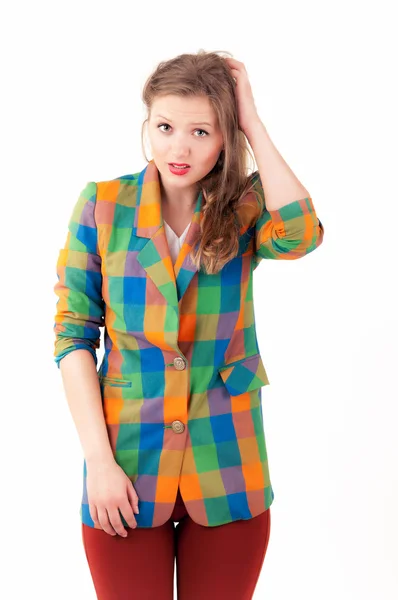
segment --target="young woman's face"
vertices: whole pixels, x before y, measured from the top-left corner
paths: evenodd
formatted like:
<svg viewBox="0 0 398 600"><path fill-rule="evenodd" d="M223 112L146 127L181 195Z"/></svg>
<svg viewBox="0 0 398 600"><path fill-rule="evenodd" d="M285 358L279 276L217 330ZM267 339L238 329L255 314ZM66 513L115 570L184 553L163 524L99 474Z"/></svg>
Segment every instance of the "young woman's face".
<svg viewBox="0 0 398 600"><path fill-rule="evenodd" d="M190 187L209 173L216 163L223 146L223 141L215 113L207 97L181 97L172 95L155 98L153 102L148 127L148 131L153 158L163 180L169 184L179 188ZM170 172L169 163L190 164L187 174L177 175Z"/></svg>

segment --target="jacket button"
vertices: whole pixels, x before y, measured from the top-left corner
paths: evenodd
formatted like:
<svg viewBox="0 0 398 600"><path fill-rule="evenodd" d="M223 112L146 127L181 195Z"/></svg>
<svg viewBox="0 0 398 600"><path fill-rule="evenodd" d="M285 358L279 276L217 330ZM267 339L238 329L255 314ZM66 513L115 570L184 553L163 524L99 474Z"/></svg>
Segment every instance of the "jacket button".
<svg viewBox="0 0 398 600"><path fill-rule="evenodd" d="M186 365L184 359L178 356L179 357L174 358L174 362L173 360L174 365L177 370L181 370L185 369Z"/></svg>
<svg viewBox="0 0 398 600"><path fill-rule="evenodd" d="M184 431L185 427L185 426L181 421L177 420L176 420L172 422L172 428L175 433L181 433Z"/></svg>

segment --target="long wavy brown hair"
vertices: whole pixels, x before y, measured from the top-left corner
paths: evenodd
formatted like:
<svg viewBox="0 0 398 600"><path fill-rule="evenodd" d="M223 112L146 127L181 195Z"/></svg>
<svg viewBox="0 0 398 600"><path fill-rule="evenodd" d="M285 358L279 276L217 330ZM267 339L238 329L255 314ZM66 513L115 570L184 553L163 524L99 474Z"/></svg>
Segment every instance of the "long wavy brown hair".
<svg viewBox="0 0 398 600"><path fill-rule="evenodd" d="M248 141L239 126L235 85L235 81L223 55L232 55L228 52L208 52L200 49L197 54L181 54L167 61L160 62L145 82L142 93L142 99L149 115L142 125L141 140L144 157L149 162L145 152L143 137L145 123L150 119L152 103L156 97L170 94L185 97L198 95L207 96L215 112L222 133L224 145L216 164L210 172L196 184L203 194L201 230L191 252L191 257L198 270L201 265L207 274L216 274L229 261L236 256L239 249L239 238L241 223L236 207L240 200L250 189L253 174L249 167L249 159L252 158L252 170L254 165L254 161Z"/></svg>

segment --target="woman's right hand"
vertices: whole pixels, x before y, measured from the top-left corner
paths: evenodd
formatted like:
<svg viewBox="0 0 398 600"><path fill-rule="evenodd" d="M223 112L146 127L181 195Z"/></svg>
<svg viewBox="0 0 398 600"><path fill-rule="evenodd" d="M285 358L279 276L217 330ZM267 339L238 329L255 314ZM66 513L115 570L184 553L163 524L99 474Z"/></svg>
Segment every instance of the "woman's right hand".
<svg viewBox="0 0 398 600"><path fill-rule="evenodd" d="M120 466L114 460L106 463L87 463L87 477L86 484L90 515L96 525L100 525L105 532L113 536L118 534L126 538L127 532L123 525L119 511L120 510L125 520L131 528L136 528L137 524L134 516L134 512L138 513L138 496L131 481Z"/></svg>

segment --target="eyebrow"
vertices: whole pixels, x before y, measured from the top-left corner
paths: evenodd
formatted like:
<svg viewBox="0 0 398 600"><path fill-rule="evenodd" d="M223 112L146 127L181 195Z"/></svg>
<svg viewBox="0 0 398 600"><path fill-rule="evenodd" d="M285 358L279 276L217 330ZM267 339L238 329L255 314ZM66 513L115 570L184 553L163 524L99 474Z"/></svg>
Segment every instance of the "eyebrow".
<svg viewBox="0 0 398 600"><path fill-rule="evenodd" d="M189 125L209 125L207 126L213 127L213 125L207 122L202 121L202 122L189 123L191 124ZM158 114L159 115L155 115L155 117L158 117L166 120L172 122L172 120L168 118Z"/></svg>

